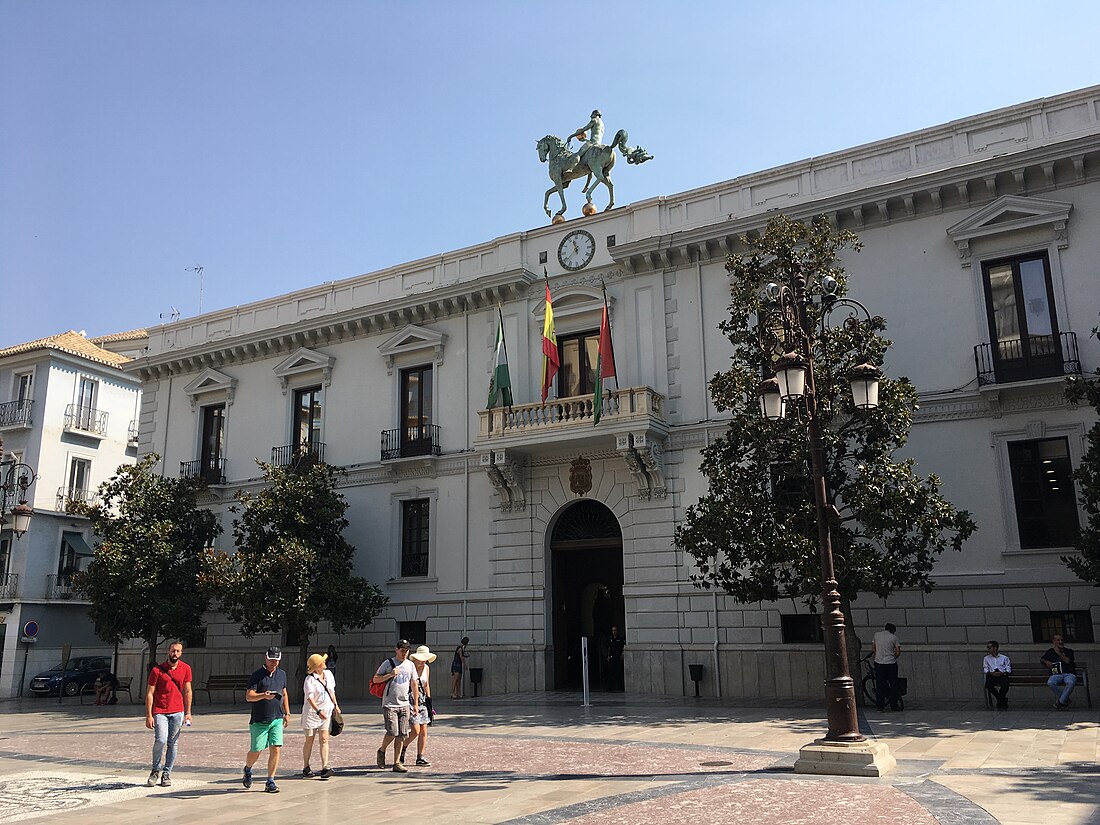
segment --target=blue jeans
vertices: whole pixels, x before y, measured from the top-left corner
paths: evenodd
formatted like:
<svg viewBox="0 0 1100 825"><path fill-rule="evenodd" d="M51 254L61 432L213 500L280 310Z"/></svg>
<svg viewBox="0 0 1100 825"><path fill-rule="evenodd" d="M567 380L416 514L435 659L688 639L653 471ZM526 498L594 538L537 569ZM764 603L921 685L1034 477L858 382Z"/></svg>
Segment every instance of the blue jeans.
<svg viewBox="0 0 1100 825"><path fill-rule="evenodd" d="M173 771L177 750L177 745L184 719L184 712L166 714L154 714L155 739L152 751L152 771L157 772L161 770L161 760L167 745L167 753L164 760L163 769L169 772Z"/></svg>
<svg viewBox="0 0 1100 825"><path fill-rule="evenodd" d="M1064 673L1060 674L1052 674L1048 680L1047 685L1058 698L1058 702L1063 705L1067 704L1068 699L1076 684L1076 678L1075 674Z"/></svg>

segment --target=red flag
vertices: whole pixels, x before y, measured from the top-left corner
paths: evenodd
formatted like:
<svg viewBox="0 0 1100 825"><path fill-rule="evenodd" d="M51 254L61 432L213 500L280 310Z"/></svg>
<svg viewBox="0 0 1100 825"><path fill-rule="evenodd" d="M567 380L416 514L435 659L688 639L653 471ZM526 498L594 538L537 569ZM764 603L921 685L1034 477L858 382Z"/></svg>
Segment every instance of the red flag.
<svg viewBox="0 0 1100 825"><path fill-rule="evenodd" d="M605 298L601 324L597 356L596 385L593 401L593 422L596 426L601 419L604 402L604 391L603 382L605 378L616 377L616 372L608 310Z"/></svg>
<svg viewBox="0 0 1100 825"><path fill-rule="evenodd" d="M548 279L546 285L546 301L544 327L542 343L543 360L542 369L542 392L541 399L544 403L560 366L560 358L557 345L552 306L551 296Z"/></svg>

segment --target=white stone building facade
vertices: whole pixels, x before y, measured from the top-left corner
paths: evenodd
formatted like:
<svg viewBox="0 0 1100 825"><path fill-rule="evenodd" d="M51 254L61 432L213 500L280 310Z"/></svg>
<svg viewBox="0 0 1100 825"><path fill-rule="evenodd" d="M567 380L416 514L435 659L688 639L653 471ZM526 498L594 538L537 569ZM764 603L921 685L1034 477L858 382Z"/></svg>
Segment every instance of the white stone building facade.
<svg viewBox="0 0 1100 825"><path fill-rule="evenodd" d="M922 474L939 474L950 501L971 511L980 529L962 552L941 558L934 593L898 592L886 603L866 595L854 603L857 632L865 640L887 620L899 626L911 694L978 698L984 641L996 637L1012 657L1036 662L1055 628L1088 660L1100 615L1095 588L1078 581L1060 561L1082 516L1067 475L1080 461L1093 412L1064 402L1064 375L1097 369L1100 346L1089 334L1100 310L1100 88L1095 86L556 225L525 230L464 249L163 326L151 332L148 353L127 368L144 382L139 450L160 452L168 470L208 475L211 507L222 514L236 492L256 485L256 459L282 461L301 442L347 472L341 487L350 504L348 538L358 549L357 571L385 588L391 605L370 628L338 638L322 633L315 646L338 645L344 695L364 695L368 675L398 635L419 637L447 658L461 636L468 635L488 693L547 690L577 684L579 639L612 622L626 628L626 690L669 695L692 691L687 664L704 664L703 692L712 696L819 696L823 658L800 603L742 605L690 585L691 562L673 547L672 536L687 507L705 490L699 450L724 429L706 382L729 362L729 343L717 329L728 308L727 257L743 233L762 227L776 210L801 219L821 214L863 239L863 252L845 257L852 295L887 319L894 344L884 371L913 380L922 397L909 448ZM245 640L218 615L210 616L204 647L188 651L199 681L208 673L249 672L267 639ZM591 380L604 286L610 303L620 386L598 427L592 424ZM538 404L546 266L564 362L556 399ZM484 411L499 308L503 315L516 407Z"/></svg>
<svg viewBox="0 0 1100 825"><path fill-rule="evenodd" d="M87 340L83 333L71 331L0 350L0 426L6 458L23 462L38 471L27 502L34 508L29 531L17 539L6 524L0 540L0 698L19 695L21 683L62 660L62 646L71 645L72 656L111 655L114 647L97 638L87 612L88 604L72 588L72 574L86 568L94 546L89 520L65 513L67 502L93 500L98 486L112 476L120 465L135 462L137 447L137 420L140 404L140 384L136 376L122 372L121 365L144 349L144 330ZM21 642L23 626L31 620L40 626L35 643Z"/></svg>

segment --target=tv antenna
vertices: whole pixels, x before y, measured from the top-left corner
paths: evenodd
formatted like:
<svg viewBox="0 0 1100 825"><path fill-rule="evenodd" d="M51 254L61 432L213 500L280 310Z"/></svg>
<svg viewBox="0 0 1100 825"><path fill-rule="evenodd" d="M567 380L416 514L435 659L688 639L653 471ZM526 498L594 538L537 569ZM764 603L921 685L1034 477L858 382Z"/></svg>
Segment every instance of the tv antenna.
<svg viewBox="0 0 1100 825"><path fill-rule="evenodd" d="M179 319L180 315L180 311L173 306L171 306L171 313L160 313L159 317L162 321L167 318L171 323Z"/></svg>
<svg viewBox="0 0 1100 825"><path fill-rule="evenodd" d="M197 272L199 279L199 297L198 314L202 314L204 286L204 280L203 276L204 268L202 265L196 265L192 267L185 268L185 271Z"/></svg>

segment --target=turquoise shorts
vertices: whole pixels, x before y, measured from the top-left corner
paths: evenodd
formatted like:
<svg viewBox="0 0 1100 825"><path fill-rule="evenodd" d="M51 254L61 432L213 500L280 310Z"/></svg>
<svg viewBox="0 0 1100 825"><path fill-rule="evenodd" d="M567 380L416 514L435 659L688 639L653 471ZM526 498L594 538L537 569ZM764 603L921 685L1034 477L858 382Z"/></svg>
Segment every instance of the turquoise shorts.
<svg viewBox="0 0 1100 825"><path fill-rule="evenodd" d="M269 747L281 747L283 742L284 721L281 717L270 722L250 723L249 727L250 737L250 751L259 753Z"/></svg>

